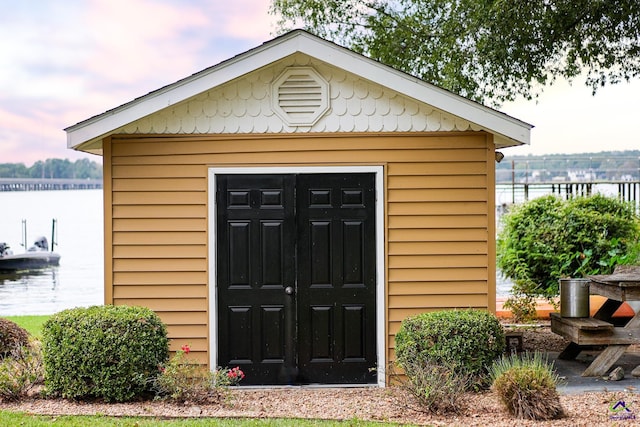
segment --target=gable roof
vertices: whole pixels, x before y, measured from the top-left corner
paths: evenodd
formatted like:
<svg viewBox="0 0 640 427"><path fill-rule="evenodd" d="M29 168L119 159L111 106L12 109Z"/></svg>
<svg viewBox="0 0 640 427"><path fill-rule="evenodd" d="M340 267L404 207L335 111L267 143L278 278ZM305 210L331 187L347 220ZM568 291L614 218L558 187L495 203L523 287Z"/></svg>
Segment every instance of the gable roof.
<svg viewBox="0 0 640 427"><path fill-rule="evenodd" d="M455 115L493 133L497 147L506 147L530 143L530 131L533 126L493 109L450 92L316 36L302 30L295 30L241 54L115 108L66 128L68 148L97 153L101 151L102 139L123 126L238 78L246 74L297 53L301 53L341 68L363 79L379 84L422 103Z"/></svg>

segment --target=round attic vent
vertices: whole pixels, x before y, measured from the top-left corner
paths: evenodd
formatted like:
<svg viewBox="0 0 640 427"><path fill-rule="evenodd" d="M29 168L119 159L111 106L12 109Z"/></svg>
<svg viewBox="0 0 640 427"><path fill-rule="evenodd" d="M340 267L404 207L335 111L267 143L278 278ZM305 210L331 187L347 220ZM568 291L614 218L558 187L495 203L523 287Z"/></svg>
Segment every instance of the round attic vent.
<svg viewBox="0 0 640 427"><path fill-rule="evenodd" d="M285 70L272 84L272 108L287 124L298 126L311 126L329 110L328 83L315 70L309 67L293 67Z"/></svg>

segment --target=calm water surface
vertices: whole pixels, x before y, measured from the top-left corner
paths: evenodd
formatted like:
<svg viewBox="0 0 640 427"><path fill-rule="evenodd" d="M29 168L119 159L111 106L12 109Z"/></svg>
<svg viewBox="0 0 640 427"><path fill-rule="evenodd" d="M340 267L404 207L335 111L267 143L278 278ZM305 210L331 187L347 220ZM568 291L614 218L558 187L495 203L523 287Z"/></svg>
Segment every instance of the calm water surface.
<svg viewBox="0 0 640 427"><path fill-rule="evenodd" d="M52 218L57 220L57 239L59 244L54 249L61 255L60 266L20 276L0 275L0 316L32 314L52 314L68 308L103 304L103 229L102 190L67 190L54 191L0 192L0 205L2 212L0 223L0 242L7 242L15 254L26 251L22 246L22 219L27 221L27 247L31 246L37 237L44 236L51 240Z"/></svg>

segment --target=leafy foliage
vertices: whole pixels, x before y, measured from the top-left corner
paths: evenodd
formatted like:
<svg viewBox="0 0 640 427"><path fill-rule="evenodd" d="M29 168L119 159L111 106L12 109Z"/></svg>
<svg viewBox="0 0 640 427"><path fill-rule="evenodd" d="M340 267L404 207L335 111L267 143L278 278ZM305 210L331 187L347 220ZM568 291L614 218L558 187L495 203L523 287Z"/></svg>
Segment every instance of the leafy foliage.
<svg viewBox="0 0 640 427"><path fill-rule="evenodd" d="M476 377L480 384L489 365L505 351L505 337L504 332L497 318L487 311L467 309L468 310L447 310L424 313L404 319L395 339L397 363L409 377L419 374L412 367L426 366L437 364L451 369L458 374L466 374Z"/></svg>
<svg viewBox="0 0 640 427"><path fill-rule="evenodd" d="M69 309L58 313L49 318L43 326L43 355L45 363L45 385L48 393L74 399L83 398L102 398L108 401L125 401L130 400L150 390L150 380L158 375L158 369L168 358L168 343L166 327L155 313L146 308L122 306L93 306L95 307Z"/></svg>
<svg viewBox="0 0 640 427"><path fill-rule="evenodd" d="M4 357L21 348L29 346L29 335L26 330L11 320L0 318L0 358Z"/></svg>
<svg viewBox="0 0 640 427"><path fill-rule="evenodd" d="M220 368L214 372L210 371L206 367L188 358L189 346L184 346L182 350L177 351L167 364L159 368L160 373L153 381L153 387L158 398L175 400L182 402L220 402L226 395L227 386L236 385L244 378L244 374L239 368L227 369Z"/></svg>
<svg viewBox="0 0 640 427"><path fill-rule="evenodd" d="M28 345L16 347L0 361L0 398L7 400L17 400L27 396L29 392L37 385L41 384L43 380L44 370L41 350L37 342L33 342Z"/></svg>
<svg viewBox="0 0 640 427"><path fill-rule="evenodd" d="M601 86L637 77L640 73L640 3L635 0L623 0L612 2L597 0L517 0L513 1L477 0L272 0L271 13L280 16L279 26L283 30L302 25L306 29L386 64L404 71L471 99L496 103L514 99L519 95L529 98L534 96L532 86L550 84L557 77L573 79L586 70L586 82L594 92Z"/></svg>
<svg viewBox="0 0 640 427"><path fill-rule="evenodd" d="M640 261L640 220L630 204L600 195L573 198L565 201L550 194L516 206L502 217L503 224L497 240L497 265L504 275L515 281L514 294L541 296L551 298L559 294L558 280L566 276L576 278L596 274L610 274L617 265L632 264Z"/></svg>
<svg viewBox="0 0 640 427"><path fill-rule="evenodd" d="M539 352L520 356L516 355L502 358L492 365L490 373L492 380L492 387L506 407L508 411L518 419L547 420L562 417L563 411L556 388L558 377L553 373L553 368Z"/></svg>

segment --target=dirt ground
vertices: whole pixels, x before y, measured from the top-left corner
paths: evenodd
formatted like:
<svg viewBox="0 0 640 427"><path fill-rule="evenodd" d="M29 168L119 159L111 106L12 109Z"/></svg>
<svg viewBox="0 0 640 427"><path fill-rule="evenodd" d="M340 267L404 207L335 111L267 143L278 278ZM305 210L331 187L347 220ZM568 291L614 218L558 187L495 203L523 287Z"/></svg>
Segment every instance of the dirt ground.
<svg viewBox="0 0 640 427"><path fill-rule="evenodd" d="M640 417L640 395L634 390L564 395L559 396L566 416L557 420L542 422L517 420L508 414L497 397L491 391L469 394L459 414L433 415L422 412L415 401L402 390L397 388L297 388L256 389L233 388L226 403L199 404L184 403L176 404L159 401L149 401L120 404L88 403L51 399L32 398L17 402L0 402L0 409L50 415L77 414L91 414L172 417L309 418L347 420L355 418L365 420L394 422L413 425L460 426L573 426L638 425ZM566 343L563 339L552 333L547 325L523 330L523 342L525 350L560 351Z"/></svg>

